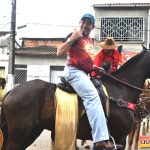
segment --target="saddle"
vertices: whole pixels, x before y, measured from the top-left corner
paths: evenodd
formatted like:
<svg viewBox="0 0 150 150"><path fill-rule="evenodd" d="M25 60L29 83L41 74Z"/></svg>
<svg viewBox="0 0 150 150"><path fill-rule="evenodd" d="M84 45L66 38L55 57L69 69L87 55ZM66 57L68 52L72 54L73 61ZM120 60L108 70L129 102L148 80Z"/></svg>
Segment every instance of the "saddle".
<svg viewBox="0 0 150 150"><path fill-rule="evenodd" d="M60 77L61 82L57 84L57 88L58 87L63 90L70 93L76 93L76 92L72 86L67 82L63 76Z"/></svg>
<svg viewBox="0 0 150 150"><path fill-rule="evenodd" d="M107 116L106 113L106 100L108 96L107 97L106 91L103 90L106 90L103 85L101 81L99 81L101 80L93 77L91 77L91 80L94 85L96 88L100 97L103 108L106 116ZM76 92L72 86L67 82L63 76L60 77L61 82L57 84L57 87L69 93L76 93ZM79 105L82 105L83 108L83 104L81 104L79 100Z"/></svg>

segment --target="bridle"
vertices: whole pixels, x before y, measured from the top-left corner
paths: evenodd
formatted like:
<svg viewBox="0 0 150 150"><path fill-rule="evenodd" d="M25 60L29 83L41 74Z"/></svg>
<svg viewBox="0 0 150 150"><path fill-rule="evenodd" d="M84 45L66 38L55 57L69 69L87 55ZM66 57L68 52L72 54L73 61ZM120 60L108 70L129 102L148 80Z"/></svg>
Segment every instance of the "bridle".
<svg viewBox="0 0 150 150"><path fill-rule="evenodd" d="M150 92L150 90L145 89L141 88L138 87L130 84L115 77L110 74L109 74L105 72L106 73L102 73L107 76L108 76L114 80L120 83L122 83L122 84L137 90L144 92Z"/></svg>

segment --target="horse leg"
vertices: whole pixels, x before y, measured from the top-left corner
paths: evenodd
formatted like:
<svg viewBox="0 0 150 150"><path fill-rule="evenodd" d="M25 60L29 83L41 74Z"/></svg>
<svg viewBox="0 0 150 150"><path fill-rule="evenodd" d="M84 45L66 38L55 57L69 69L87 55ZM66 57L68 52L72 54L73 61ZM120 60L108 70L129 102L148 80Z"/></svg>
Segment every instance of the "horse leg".
<svg viewBox="0 0 150 150"><path fill-rule="evenodd" d="M147 121L146 132L147 134L149 131L149 117L147 117Z"/></svg>
<svg viewBox="0 0 150 150"><path fill-rule="evenodd" d="M144 137L146 134L146 132L145 121L143 121L143 125L142 134Z"/></svg>
<svg viewBox="0 0 150 150"><path fill-rule="evenodd" d="M54 144L55 134L53 130L51 133L51 146L52 150L54 150Z"/></svg>
<svg viewBox="0 0 150 150"><path fill-rule="evenodd" d="M75 150L79 150L77 143L77 139L76 138L75 145Z"/></svg>
<svg viewBox="0 0 150 150"><path fill-rule="evenodd" d="M88 140L81 140L81 146L84 146L85 149L90 149L90 141Z"/></svg>
<svg viewBox="0 0 150 150"><path fill-rule="evenodd" d="M134 146L134 150L138 150L138 142L140 133L141 123L139 120L137 123L137 128L135 134L135 139Z"/></svg>
<svg viewBox="0 0 150 150"><path fill-rule="evenodd" d="M16 149L20 150L18 149L22 150L25 150L26 147L24 146L24 142L21 141L23 140L19 140L16 138L12 138L8 136L7 140L4 146L3 146L2 150L18 150Z"/></svg>
<svg viewBox="0 0 150 150"><path fill-rule="evenodd" d="M3 150L24 150L30 145L34 142L34 141L40 134L43 130L43 129L36 128L33 130L32 130L28 127L24 128L25 129L20 128L14 129L14 128L10 130L8 130L8 137Z"/></svg>
<svg viewBox="0 0 150 150"><path fill-rule="evenodd" d="M134 137L137 124L137 122L134 122L132 129L129 135L128 136L128 150L132 150L131 149L133 142Z"/></svg>

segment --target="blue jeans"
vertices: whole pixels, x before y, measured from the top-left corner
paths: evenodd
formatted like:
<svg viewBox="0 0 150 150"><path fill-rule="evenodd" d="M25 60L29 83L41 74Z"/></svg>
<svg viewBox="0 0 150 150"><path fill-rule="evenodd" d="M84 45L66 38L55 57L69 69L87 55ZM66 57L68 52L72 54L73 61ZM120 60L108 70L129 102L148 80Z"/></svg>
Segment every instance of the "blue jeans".
<svg viewBox="0 0 150 150"><path fill-rule="evenodd" d="M83 101L84 107L85 107L89 122L92 129L92 134L93 142L95 143L100 141L107 140L109 139L109 135L107 127L106 120L102 106L98 93L96 89L91 81L89 77L85 72L74 67L68 66L66 66L64 70L64 76L67 82L69 82L71 86L72 86Z"/></svg>

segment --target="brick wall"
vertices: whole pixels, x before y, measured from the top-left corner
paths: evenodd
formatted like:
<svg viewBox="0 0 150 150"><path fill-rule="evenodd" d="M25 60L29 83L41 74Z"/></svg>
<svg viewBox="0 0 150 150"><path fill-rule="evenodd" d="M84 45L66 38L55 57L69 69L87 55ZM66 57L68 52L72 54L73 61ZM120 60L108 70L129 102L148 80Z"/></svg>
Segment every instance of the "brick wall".
<svg viewBox="0 0 150 150"><path fill-rule="evenodd" d="M23 41L23 47L32 47L45 46L50 46L57 47L63 42L61 41L44 40L34 40L28 39L30 40L26 39Z"/></svg>

